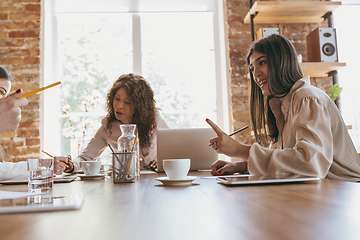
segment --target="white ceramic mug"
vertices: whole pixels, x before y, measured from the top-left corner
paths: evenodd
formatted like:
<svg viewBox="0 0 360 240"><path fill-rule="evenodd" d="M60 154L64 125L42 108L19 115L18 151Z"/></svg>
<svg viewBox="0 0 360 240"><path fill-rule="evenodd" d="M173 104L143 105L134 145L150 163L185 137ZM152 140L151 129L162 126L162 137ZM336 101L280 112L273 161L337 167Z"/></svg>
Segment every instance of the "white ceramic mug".
<svg viewBox="0 0 360 240"><path fill-rule="evenodd" d="M162 163L163 163L163 167L167 176L170 180L182 180L186 179L188 173L190 168L190 159L164 159Z"/></svg>
<svg viewBox="0 0 360 240"><path fill-rule="evenodd" d="M101 166L101 161L81 161L80 164L81 169L84 171L85 175L97 175L99 173Z"/></svg>

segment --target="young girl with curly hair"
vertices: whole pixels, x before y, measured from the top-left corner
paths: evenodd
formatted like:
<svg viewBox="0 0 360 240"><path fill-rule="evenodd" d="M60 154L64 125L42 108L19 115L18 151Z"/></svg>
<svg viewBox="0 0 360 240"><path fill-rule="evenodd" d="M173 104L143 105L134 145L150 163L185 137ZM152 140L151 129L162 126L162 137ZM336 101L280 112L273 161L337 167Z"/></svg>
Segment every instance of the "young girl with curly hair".
<svg viewBox="0 0 360 240"><path fill-rule="evenodd" d="M71 172L75 169L80 168L80 161L84 161L93 160L99 157L109 143L112 147L116 149L118 139L121 135L120 124L136 124L139 141L140 150L141 168L156 169L157 150L156 143L156 128L169 128L161 117L155 105L154 95L153 91L147 81L141 76L130 73L120 76L114 83L107 95L107 115L103 118L101 126L82 153L74 159L74 166L70 165L64 172Z"/></svg>

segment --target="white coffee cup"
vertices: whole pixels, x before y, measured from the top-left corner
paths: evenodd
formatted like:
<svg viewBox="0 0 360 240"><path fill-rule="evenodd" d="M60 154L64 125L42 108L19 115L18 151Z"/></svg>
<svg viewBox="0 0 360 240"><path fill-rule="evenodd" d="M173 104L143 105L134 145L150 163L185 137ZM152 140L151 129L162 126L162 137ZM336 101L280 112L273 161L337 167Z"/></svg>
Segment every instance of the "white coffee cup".
<svg viewBox="0 0 360 240"><path fill-rule="evenodd" d="M186 179L188 173L190 168L190 159L164 159L162 163L163 163L163 167L167 176L170 180L182 180Z"/></svg>
<svg viewBox="0 0 360 240"><path fill-rule="evenodd" d="M84 171L85 175L97 175L99 173L101 166L101 161L81 161L80 164L81 169Z"/></svg>

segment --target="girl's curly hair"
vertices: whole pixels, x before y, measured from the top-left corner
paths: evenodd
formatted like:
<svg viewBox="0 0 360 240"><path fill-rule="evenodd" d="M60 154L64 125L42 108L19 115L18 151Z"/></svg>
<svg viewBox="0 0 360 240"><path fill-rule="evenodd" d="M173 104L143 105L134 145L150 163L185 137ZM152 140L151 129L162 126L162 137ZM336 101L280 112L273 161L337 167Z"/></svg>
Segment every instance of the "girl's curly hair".
<svg viewBox="0 0 360 240"><path fill-rule="evenodd" d="M107 114L104 118L108 120L105 130L111 134L111 128L112 122L117 121L114 113L113 102L116 93L120 88L124 88L128 96L131 100L131 102L135 108L135 112L133 116L133 121L137 126L137 130L139 138L139 143L141 147L149 148L151 145L151 141L154 131L157 127L156 120L156 111L154 95L153 91L150 86L148 82L141 76L130 73L131 74L125 74L120 76L114 83L107 95Z"/></svg>

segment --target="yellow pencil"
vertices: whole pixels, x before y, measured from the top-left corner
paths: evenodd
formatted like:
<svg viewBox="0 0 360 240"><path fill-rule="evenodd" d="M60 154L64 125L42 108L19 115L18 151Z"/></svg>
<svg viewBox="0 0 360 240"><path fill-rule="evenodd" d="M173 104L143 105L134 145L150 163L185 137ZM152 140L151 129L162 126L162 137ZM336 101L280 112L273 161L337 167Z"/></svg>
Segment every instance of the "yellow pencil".
<svg viewBox="0 0 360 240"><path fill-rule="evenodd" d="M132 152L134 152L135 146L137 142L137 135L136 137L133 145Z"/></svg>
<svg viewBox="0 0 360 240"><path fill-rule="evenodd" d="M54 83L45 87L40 88L33 91L27 93L20 96L21 97L23 98L28 96L42 91L48 88L50 88L58 85L61 84L61 81Z"/></svg>
<svg viewBox="0 0 360 240"><path fill-rule="evenodd" d="M131 162L132 162L132 158L131 158L128 163L126 167L126 178L128 176L130 168ZM137 136L136 136L133 146L131 154L132 153L133 153L135 149L135 146L137 142ZM133 154L132 157L134 157Z"/></svg>
<svg viewBox="0 0 360 240"><path fill-rule="evenodd" d="M42 151L42 152L51 157L54 157L52 155L48 153L43 150Z"/></svg>

